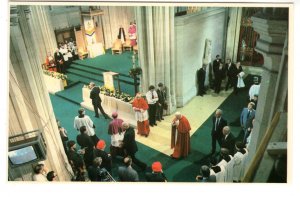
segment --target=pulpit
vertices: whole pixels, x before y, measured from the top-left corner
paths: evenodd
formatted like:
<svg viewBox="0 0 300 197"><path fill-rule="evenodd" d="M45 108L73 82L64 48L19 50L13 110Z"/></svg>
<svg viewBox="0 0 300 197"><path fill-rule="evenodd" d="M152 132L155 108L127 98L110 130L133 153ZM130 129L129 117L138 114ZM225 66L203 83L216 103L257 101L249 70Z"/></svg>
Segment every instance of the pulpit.
<svg viewBox="0 0 300 197"><path fill-rule="evenodd" d="M121 92L120 88L119 73L111 72L112 71L108 72L103 72L104 86L109 89L115 91L114 82L115 80L117 83L118 87L118 91Z"/></svg>

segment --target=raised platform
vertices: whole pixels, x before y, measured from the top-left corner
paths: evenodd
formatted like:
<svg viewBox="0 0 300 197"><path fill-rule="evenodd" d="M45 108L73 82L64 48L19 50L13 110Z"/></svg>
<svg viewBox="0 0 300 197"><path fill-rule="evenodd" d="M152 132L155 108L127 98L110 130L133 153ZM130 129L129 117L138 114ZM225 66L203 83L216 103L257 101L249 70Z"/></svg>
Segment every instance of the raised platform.
<svg viewBox="0 0 300 197"><path fill-rule="evenodd" d="M129 124L135 128L136 128L137 124L135 117L135 114L130 103L122 101L122 100L111 97L101 94L100 93L101 101L102 99L101 105L103 109L110 117L113 112L118 112L118 117L129 123ZM80 103L81 106L88 109L92 111L94 111L94 110L90 97L90 89L86 88L82 88L82 98L83 102Z"/></svg>
<svg viewBox="0 0 300 197"><path fill-rule="evenodd" d="M133 52L127 51L119 55L111 55L108 49L106 54L98 56L94 58L88 58L83 60L79 60L73 61L69 68L68 67L67 72L68 80L75 82L79 82L87 84L92 81L96 83L97 85L102 86L104 83L103 76L103 72L113 71L114 72L119 73L120 84L122 92L129 94L133 97L135 93L134 90L134 82L133 78L129 75L129 71L132 67L132 58ZM115 85L117 88L117 81ZM136 64L139 62L136 60Z"/></svg>

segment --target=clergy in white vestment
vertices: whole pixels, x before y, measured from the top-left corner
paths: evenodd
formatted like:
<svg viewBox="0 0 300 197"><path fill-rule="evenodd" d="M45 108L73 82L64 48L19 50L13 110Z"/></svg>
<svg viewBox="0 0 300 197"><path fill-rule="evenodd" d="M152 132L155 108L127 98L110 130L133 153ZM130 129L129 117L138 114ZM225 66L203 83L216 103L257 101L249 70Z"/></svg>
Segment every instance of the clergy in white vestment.
<svg viewBox="0 0 300 197"><path fill-rule="evenodd" d="M244 174L244 163L246 156L248 152L245 148L243 143L241 142L237 142L235 146L236 146L237 151L233 158L234 162L233 167L233 182L241 182L242 179Z"/></svg>
<svg viewBox="0 0 300 197"><path fill-rule="evenodd" d="M255 95L259 95L260 88L260 84L254 84L250 87L249 92L249 99L250 101L253 100Z"/></svg>
<svg viewBox="0 0 300 197"><path fill-rule="evenodd" d="M233 170L233 165L234 161L233 160L233 155L232 157L229 153L229 150L225 148L221 148L220 161L218 164L218 166L224 166L225 170L223 175L224 177L224 182L232 182Z"/></svg>
<svg viewBox="0 0 300 197"><path fill-rule="evenodd" d="M89 137L90 136L95 144L96 145L99 139L96 135L95 132L95 126L93 122L88 115L85 115L85 110L82 108L81 107L78 111L79 115L75 117L74 122L74 128L78 130L79 131L81 126L86 126L86 130Z"/></svg>

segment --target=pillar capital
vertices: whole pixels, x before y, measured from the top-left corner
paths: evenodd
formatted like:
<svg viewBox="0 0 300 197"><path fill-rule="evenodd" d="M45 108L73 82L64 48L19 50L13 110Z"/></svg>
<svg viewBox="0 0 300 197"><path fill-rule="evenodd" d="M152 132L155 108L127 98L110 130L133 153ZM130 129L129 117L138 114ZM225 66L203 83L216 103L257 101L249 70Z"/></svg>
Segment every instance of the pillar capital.
<svg viewBox="0 0 300 197"><path fill-rule="evenodd" d="M288 29L288 21L285 19L269 19L272 17L262 17L262 15L256 15L251 18L253 22L252 26L254 29L260 36L257 42L255 50L262 54L264 57L264 66L265 68L274 72L277 72L278 70L284 44Z"/></svg>
<svg viewBox="0 0 300 197"><path fill-rule="evenodd" d="M15 5L11 5L10 8L10 26L17 26L15 25L19 24L20 11L23 11L24 12L27 19L29 19L29 14L31 13L30 8L29 6L25 5L19 6Z"/></svg>

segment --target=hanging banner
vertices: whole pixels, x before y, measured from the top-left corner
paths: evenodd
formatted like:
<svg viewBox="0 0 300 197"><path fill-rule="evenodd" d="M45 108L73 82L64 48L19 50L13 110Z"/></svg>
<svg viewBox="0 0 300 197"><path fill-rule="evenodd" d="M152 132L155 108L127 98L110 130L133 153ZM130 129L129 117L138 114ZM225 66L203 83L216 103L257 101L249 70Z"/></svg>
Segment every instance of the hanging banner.
<svg viewBox="0 0 300 197"><path fill-rule="evenodd" d="M84 22L85 34L87 42L87 45L91 45L96 43L96 35L95 30L94 23L91 17L83 17Z"/></svg>
<svg viewBox="0 0 300 197"><path fill-rule="evenodd" d="M209 66L211 62L211 57L212 45L212 41L208 39L206 39L205 42L205 47L204 51L203 64L206 64L207 66L205 80L204 84L206 87L209 86L209 81L210 71L211 71L209 67Z"/></svg>

